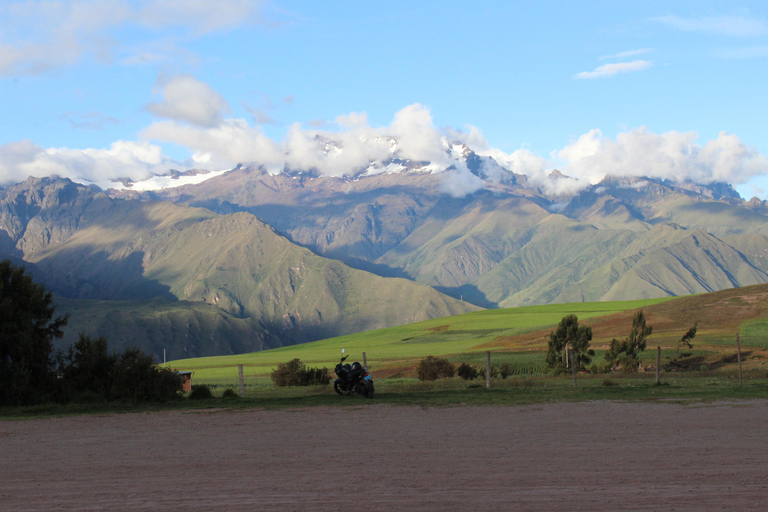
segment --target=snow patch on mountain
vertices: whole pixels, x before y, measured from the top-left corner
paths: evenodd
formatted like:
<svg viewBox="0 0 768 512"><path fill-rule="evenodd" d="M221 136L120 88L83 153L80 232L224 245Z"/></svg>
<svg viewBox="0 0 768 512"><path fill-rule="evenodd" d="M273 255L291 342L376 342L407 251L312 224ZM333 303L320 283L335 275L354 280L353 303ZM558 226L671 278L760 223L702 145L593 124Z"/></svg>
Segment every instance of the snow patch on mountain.
<svg viewBox="0 0 768 512"><path fill-rule="evenodd" d="M220 170L191 174L181 174L175 173L171 175L157 175L143 181L122 183L121 181L113 181L102 183L92 183L103 189L142 191L155 191L177 187L185 185L191 185L198 184L226 173L229 170Z"/></svg>

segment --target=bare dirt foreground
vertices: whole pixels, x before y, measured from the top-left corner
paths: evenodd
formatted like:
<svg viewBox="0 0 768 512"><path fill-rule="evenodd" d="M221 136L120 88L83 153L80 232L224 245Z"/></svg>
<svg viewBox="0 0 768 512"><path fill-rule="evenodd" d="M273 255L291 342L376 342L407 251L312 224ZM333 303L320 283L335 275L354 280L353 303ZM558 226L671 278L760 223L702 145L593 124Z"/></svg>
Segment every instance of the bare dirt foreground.
<svg viewBox="0 0 768 512"><path fill-rule="evenodd" d="M538 406L429 408L371 405L342 409L319 408L275 411L204 411L59 418L22 421L0 421L0 511L87 510L173 510L196 511L289 510L764 510L768 501L768 400L694 405L604 402L547 404Z"/></svg>

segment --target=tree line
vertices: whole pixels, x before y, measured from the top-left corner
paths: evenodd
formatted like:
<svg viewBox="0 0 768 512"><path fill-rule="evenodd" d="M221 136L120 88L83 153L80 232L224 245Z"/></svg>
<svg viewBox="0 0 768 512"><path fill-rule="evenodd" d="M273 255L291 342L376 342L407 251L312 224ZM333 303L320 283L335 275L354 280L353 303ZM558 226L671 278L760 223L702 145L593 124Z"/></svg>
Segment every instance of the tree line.
<svg viewBox="0 0 768 512"><path fill-rule="evenodd" d="M577 316L572 314L562 318L556 330L550 333L546 358L547 365L556 374L566 372L574 364L578 372L588 370L593 373L605 373L618 370L629 373L637 371L640 364L640 353L646 349L648 336L652 335L653 327L647 324L642 308L633 317L629 334L622 340L613 338L605 355L605 361L602 365L594 364L587 369L596 353L589 347L593 336L591 327L579 325ZM695 337L698 325L694 325L683 336L678 344L674 361L678 361L681 346L692 348L691 340Z"/></svg>
<svg viewBox="0 0 768 512"><path fill-rule="evenodd" d="M68 316L55 316L53 296L43 285L35 283L24 267L13 265L10 260L0 261L0 406L11 406L58 402L105 400L117 400L133 402L152 401L163 401L180 396L182 385L180 376L176 372L156 367L152 356L134 348L129 348L117 353L109 353L106 339L81 333L77 342L65 350L54 351L53 341L63 336L63 328L68 324Z"/></svg>

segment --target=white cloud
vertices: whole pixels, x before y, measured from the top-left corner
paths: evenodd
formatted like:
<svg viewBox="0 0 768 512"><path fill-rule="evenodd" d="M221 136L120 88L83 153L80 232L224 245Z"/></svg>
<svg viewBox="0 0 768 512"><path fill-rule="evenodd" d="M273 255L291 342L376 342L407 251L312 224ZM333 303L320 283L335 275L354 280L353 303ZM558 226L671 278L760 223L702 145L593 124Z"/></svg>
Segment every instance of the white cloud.
<svg viewBox="0 0 768 512"><path fill-rule="evenodd" d="M580 79L585 79L604 78L613 76L619 73L624 73L635 72L649 68L654 64L650 61L640 60L630 62L612 63L599 66L594 70L577 73L573 78Z"/></svg>
<svg viewBox="0 0 768 512"><path fill-rule="evenodd" d="M707 141L703 146L696 143L699 134L692 132L668 132L661 134L649 133L644 127L618 134L615 140L605 138L600 130L592 130L558 152L557 156L567 162L567 174L577 178L583 183L597 184L607 176L644 176L677 180L690 180L700 183L720 181L736 184L744 183L754 176L768 172L768 159L753 148L749 148L741 142L737 136L721 132L717 139Z"/></svg>
<svg viewBox="0 0 768 512"><path fill-rule="evenodd" d="M151 103L146 106L146 110L158 117L188 122L197 126L210 127L218 126L223 120L223 115L229 111L229 106L225 99L209 85L189 75L182 75L169 78L160 78L158 82L159 90L163 97L163 101L158 103Z"/></svg>
<svg viewBox="0 0 768 512"><path fill-rule="evenodd" d="M736 135L720 133L716 139L699 144L696 132L653 134L643 127L618 134L614 140L603 136L601 130L592 130L547 158L523 148L507 153L491 146L476 127L468 125L464 131L435 128L430 110L419 104L409 105L397 112L389 126L371 128L366 113L355 112L338 116L335 123L308 129L297 123L290 127L284 139L278 142L265 135L262 129L242 119L226 117L227 102L208 85L189 76L178 76L162 82L163 101L148 108L167 119L155 121L139 133L140 142L118 141L104 149L43 148L29 141L19 141L0 146L0 184L22 181L28 176L55 175L101 183L123 177L140 180L172 168L229 169L237 164L260 165L275 174L285 169L314 170L329 177L405 170L403 165L388 165L393 157L427 163L422 172L445 172L444 191L454 195L470 193L484 186L505 181L509 171L527 176L530 183L551 194L564 194L599 182L608 175L663 178L704 183L722 181L737 185L768 175L768 158L742 143ZM461 157L465 149L454 141L466 144L480 157L487 183L470 173ZM178 162L166 157L155 141L175 144L189 149L189 161ZM551 171L557 166L566 176ZM95 123L103 120L95 113Z"/></svg>
<svg viewBox="0 0 768 512"><path fill-rule="evenodd" d="M616 54L604 56L599 57L600 60L617 59L622 59L639 55L646 54L652 50L649 48L643 48L639 49L621 52Z"/></svg>
<svg viewBox="0 0 768 512"><path fill-rule="evenodd" d="M703 17L695 18L685 18L672 15L652 18L652 20L682 31L707 33L738 37L756 37L768 34L768 24L765 20L749 18L740 16Z"/></svg>
<svg viewBox="0 0 768 512"><path fill-rule="evenodd" d="M247 24L262 22L259 11L262 1L236 0L154 0L144 2L136 14L136 20L147 27L162 28L171 25L183 26L196 33L201 34L223 30L229 30Z"/></svg>
<svg viewBox="0 0 768 512"><path fill-rule="evenodd" d="M267 167L282 169L283 156L278 144L264 135L260 128L251 126L242 119L226 119L218 126L210 128L189 125L175 121L165 121L155 122L140 133L140 138L179 144L188 148L193 152L192 159L197 163L206 164L207 168L219 169L233 166L238 163L246 163L251 162L263 164Z"/></svg>
<svg viewBox="0 0 768 512"><path fill-rule="evenodd" d="M20 182L31 176L45 176L56 175L78 181L104 183L114 179L128 177L134 180L146 179L155 173L162 173L180 164L163 156L161 147L144 142L117 141L107 149L79 149L57 148L45 149L28 140L6 143L0 147L0 183L5 184Z"/></svg>
<svg viewBox="0 0 768 512"><path fill-rule="evenodd" d="M151 41L155 30L175 30L176 39L190 39L209 33L263 22L260 13L262 2L257 0L218 0L214 2L203 0L143 0L139 1L117 0L10 0L3 3L3 14L0 18L0 76L38 75L59 67L71 65L88 56L100 62L110 62L115 51L128 45L146 45L147 41L122 41L125 32L119 29L134 26L150 29L139 34L132 30L132 37L144 37ZM153 62L164 59L157 53L140 52L123 60L129 63ZM166 51L174 52L175 44L165 40Z"/></svg>
<svg viewBox="0 0 768 512"><path fill-rule="evenodd" d="M337 116L336 120L336 124L343 128L351 128L364 127L368 125L368 118L366 112L351 112L351 113L344 115Z"/></svg>
<svg viewBox="0 0 768 512"><path fill-rule="evenodd" d="M388 130L391 135L398 138L398 143L402 157L414 160L425 160L440 165L450 166L451 162L445 150L440 132L434 127L430 110L425 107L416 103L397 112Z"/></svg>
<svg viewBox="0 0 768 512"><path fill-rule="evenodd" d="M64 119L70 123L73 128L91 130L104 130L109 125L113 126L119 124L118 120L112 117L96 111L89 111L91 112L82 113L68 112L59 117Z"/></svg>

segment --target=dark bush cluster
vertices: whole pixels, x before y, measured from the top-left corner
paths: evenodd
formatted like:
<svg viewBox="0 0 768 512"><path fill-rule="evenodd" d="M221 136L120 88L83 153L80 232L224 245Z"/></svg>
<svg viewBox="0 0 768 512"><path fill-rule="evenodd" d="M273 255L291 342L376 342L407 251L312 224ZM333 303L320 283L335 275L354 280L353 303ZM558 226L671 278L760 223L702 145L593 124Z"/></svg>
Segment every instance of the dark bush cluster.
<svg viewBox="0 0 768 512"><path fill-rule="evenodd" d="M65 352L59 352L57 358L61 398L65 401L100 400L120 400L134 403L152 401L161 402L181 397L182 383L179 374L169 369L159 368L155 365L153 356L131 348L115 354L108 354L107 341L104 337L93 338L86 334L81 334L78 341Z"/></svg>
<svg viewBox="0 0 768 512"><path fill-rule="evenodd" d="M466 363L462 363L458 368L457 373L459 377L465 380L473 380L476 378L485 376L485 369L481 367L475 367ZM508 361L497 365L491 365L490 370L491 378L499 378L506 379L514 373L514 368Z"/></svg>
<svg viewBox="0 0 768 512"><path fill-rule="evenodd" d="M455 369L453 364L446 359L440 358L433 356L429 356L422 360L421 360L417 368L417 372L419 380L424 381L436 380L440 378L452 378L455 374Z"/></svg>
<svg viewBox="0 0 768 512"><path fill-rule="evenodd" d="M163 401L180 396L182 386L180 376L174 371L156 368L152 356L135 349L128 349L118 354L108 354L106 339L81 334L79 340L66 351L53 352L53 340L63 336L63 329L68 323L68 316L54 317L55 307L52 294L42 285L35 283L23 267L14 265L8 260L0 261L0 405L26 405L50 402L122 400L133 402L148 401Z"/></svg>
<svg viewBox="0 0 768 512"><path fill-rule="evenodd" d="M478 369L466 363L462 363L458 368L457 373L460 378L464 380L473 380L478 377Z"/></svg>
<svg viewBox="0 0 768 512"><path fill-rule="evenodd" d="M308 367L297 358L285 363L279 363L276 369L272 371L271 378L276 386L299 386L322 385L328 385L331 380L331 375L328 368L318 368Z"/></svg>
<svg viewBox="0 0 768 512"><path fill-rule="evenodd" d="M209 387L203 384L204 385L193 385L190 391L189 398L193 400L212 399L212 393ZM232 391L231 389L227 391Z"/></svg>
<svg viewBox="0 0 768 512"><path fill-rule="evenodd" d="M231 388L226 388L222 395L222 398L227 399L238 399L241 397L240 396L235 390Z"/></svg>
<svg viewBox="0 0 768 512"><path fill-rule="evenodd" d="M503 379L507 379L507 377L512 376L514 372L513 366L509 362L505 362L500 364L498 368L498 372L499 376Z"/></svg>

